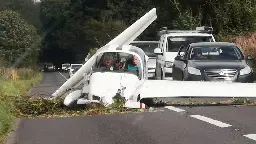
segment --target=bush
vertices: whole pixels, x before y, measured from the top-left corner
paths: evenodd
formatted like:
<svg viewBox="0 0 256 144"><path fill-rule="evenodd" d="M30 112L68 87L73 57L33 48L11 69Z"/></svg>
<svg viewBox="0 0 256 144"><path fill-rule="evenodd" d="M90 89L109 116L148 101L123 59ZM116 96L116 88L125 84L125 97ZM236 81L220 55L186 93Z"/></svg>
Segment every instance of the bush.
<svg viewBox="0 0 256 144"><path fill-rule="evenodd" d="M0 67L0 77L4 78L6 80L26 80L30 79L34 77L38 74L38 71L35 70L30 68L18 68L16 69Z"/></svg>
<svg viewBox="0 0 256 144"><path fill-rule="evenodd" d="M6 136L10 129L14 119L15 119L16 109L16 105L19 105L18 100L24 102L27 100L26 97L22 97L23 94L24 96L27 92L29 90L37 83L41 80L42 76L42 73L37 72L32 69L26 68L20 69L16 69L0 68L0 77L5 76L7 77L4 77L9 79L5 80L1 79L0 84L0 143L4 140Z"/></svg>

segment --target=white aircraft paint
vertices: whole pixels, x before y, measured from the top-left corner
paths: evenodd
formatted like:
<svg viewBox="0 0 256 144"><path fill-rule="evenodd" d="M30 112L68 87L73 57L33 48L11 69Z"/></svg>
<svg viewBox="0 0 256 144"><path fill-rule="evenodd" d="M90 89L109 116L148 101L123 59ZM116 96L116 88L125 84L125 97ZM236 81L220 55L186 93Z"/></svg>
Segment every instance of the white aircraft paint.
<svg viewBox="0 0 256 144"><path fill-rule="evenodd" d="M142 98L167 97L231 97L229 98L238 97L256 97L256 84L254 83L241 83L219 82L212 82L190 81L180 81L160 80L146 80L143 85L143 87L140 92L141 99Z"/></svg>

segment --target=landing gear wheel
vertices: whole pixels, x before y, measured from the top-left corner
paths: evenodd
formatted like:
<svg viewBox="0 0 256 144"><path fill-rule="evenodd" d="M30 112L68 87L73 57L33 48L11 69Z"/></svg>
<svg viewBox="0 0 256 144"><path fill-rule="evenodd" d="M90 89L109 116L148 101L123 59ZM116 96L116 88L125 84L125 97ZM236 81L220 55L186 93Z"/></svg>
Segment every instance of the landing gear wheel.
<svg viewBox="0 0 256 144"><path fill-rule="evenodd" d="M143 103L149 107L152 107L154 105L154 101L153 98L145 98L143 99L139 102Z"/></svg>

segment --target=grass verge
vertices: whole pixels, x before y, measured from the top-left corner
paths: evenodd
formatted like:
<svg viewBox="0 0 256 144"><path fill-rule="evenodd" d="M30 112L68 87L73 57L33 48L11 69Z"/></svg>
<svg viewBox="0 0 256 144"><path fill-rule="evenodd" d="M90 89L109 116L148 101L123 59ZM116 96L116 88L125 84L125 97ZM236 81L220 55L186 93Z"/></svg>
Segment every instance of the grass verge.
<svg viewBox="0 0 256 144"><path fill-rule="evenodd" d="M16 112L15 101L17 99L22 95L24 95L36 84L40 81L42 77L42 73L38 73L34 75L28 80L26 80L21 78L17 79L18 78L12 79L10 79L0 82L0 143L4 142L3 141L6 137L11 128L16 116Z"/></svg>

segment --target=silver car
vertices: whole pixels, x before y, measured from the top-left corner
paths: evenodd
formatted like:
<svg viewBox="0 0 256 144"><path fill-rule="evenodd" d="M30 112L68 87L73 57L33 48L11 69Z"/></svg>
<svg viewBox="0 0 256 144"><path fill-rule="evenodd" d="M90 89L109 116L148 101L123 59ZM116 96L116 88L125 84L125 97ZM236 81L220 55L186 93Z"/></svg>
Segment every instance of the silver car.
<svg viewBox="0 0 256 144"><path fill-rule="evenodd" d="M69 69L69 77L72 77L76 71L77 71L84 65L82 64L71 64L71 65Z"/></svg>

